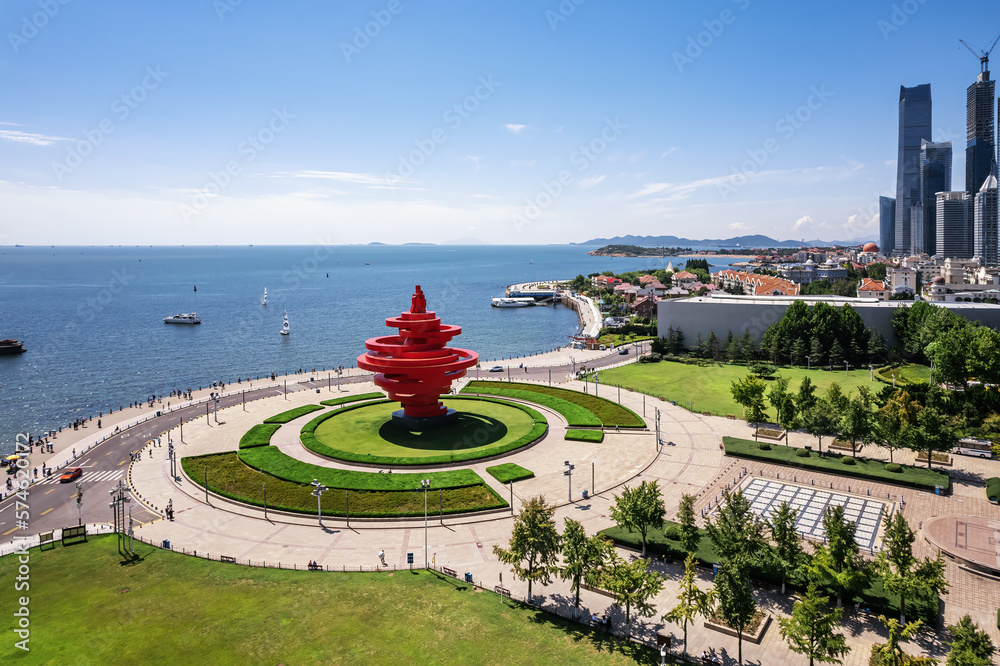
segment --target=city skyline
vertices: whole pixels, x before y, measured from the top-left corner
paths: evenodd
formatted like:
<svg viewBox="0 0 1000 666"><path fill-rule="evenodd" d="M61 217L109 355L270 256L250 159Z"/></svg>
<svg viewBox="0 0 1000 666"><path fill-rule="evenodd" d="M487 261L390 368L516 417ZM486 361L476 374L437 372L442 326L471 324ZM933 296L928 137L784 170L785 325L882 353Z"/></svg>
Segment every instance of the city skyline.
<svg viewBox="0 0 1000 666"><path fill-rule="evenodd" d="M111 3L98 8L36 1L7 3L0 12L6 42L0 49L0 70L11 95L0 110L0 244L273 244L415 242L433 230L435 242L562 243L623 234L721 238L757 234L783 239L878 239L880 197L896 195L897 89L930 83L935 95L930 141L955 143L953 174L966 171L963 140L967 94L980 65L958 39L986 49L1000 28L970 29L962 15L991 16L997 9L981 1L949 6L848 3L832 7L768 7L749 0L735 0L694 7L665 7L652 1L613 7L583 0L498 6L449 3L428 7L392 0L346 7L309 3L284 11L228 0L162 8Z"/></svg>

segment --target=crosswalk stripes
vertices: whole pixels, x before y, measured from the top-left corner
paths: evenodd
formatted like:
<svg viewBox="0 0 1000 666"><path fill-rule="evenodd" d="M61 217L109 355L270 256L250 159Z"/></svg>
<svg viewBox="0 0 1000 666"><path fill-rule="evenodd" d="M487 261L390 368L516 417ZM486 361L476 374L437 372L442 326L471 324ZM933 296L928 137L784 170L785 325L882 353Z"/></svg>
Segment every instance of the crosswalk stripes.
<svg viewBox="0 0 1000 666"><path fill-rule="evenodd" d="M125 470L107 470L92 472L85 470L81 476L76 481L83 483L98 482L110 480L120 480L123 476ZM43 480L36 483L36 486L58 484L59 482L60 474L54 472L53 475Z"/></svg>

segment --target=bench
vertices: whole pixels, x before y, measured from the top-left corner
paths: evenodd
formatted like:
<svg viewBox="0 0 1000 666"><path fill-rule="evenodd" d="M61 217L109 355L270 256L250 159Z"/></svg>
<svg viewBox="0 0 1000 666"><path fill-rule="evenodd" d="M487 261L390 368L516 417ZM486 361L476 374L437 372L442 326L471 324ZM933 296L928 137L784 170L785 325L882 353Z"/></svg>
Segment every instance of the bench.
<svg viewBox="0 0 1000 666"><path fill-rule="evenodd" d="M321 571L323 570L323 566L319 564L311 564L307 565L308 570L313 571Z"/></svg>
<svg viewBox="0 0 1000 666"><path fill-rule="evenodd" d="M457 578L457 572L454 570L447 567L442 567L442 572L447 575Z"/></svg>
<svg viewBox="0 0 1000 666"><path fill-rule="evenodd" d="M220 556L220 562L231 563L236 563L236 558L231 556Z"/></svg>
<svg viewBox="0 0 1000 666"><path fill-rule="evenodd" d="M508 597L512 596L511 595L510 589L504 588L500 585L496 585L494 588L494 591L502 596L506 595Z"/></svg>

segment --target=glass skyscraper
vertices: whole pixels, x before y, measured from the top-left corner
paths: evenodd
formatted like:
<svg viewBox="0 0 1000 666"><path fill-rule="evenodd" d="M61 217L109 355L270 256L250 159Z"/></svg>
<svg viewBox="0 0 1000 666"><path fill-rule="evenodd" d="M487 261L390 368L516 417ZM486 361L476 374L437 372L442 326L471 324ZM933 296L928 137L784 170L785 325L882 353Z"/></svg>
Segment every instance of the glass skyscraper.
<svg viewBox="0 0 1000 666"><path fill-rule="evenodd" d="M911 87L900 86L896 197L894 253L906 255L912 251L913 241L912 235L914 226L911 219L913 205L921 203L921 188L920 157L922 142L931 140L931 128L932 116L930 83ZM917 220L917 234L922 230L922 220Z"/></svg>
<svg viewBox="0 0 1000 666"><path fill-rule="evenodd" d="M925 253L932 256L937 253L936 236L937 231L936 218L936 192L951 191L952 173L952 142L933 142L922 140L919 161L920 183L922 208L920 217L912 217L912 245L914 254Z"/></svg>
<svg viewBox="0 0 1000 666"><path fill-rule="evenodd" d="M966 177L965 188L969 195L970 200L975 196L990 173L996 147L995 138L993 101L996 97L995 90L995 81L990 80L989 70L985 70L978 75L977 80L967 88L967 126Z"/></svg>
<svg viewBox="0 0 1000 666"><path fill-rule="evenodd" d="M895 232L895 207L896 199L889 197L879 196L879 248L881 253L886 256L890 256L894 250Z"/></svg>
<svg viewBox="0 0 1000 666"><path fill-rule="evenodd" d="M974 200L974 241L973 256L980 260L981 266L998 266L998 254L1000 250L998 234L998 187L994 162L990 173L977 193Z"/></svg>
<svg viewBox="0 0 1000 666"><path fill-rule="evenodd" d="M971 258L973 249L969 246L970 231L969 226L969 201L968 194L962 190L958 192L940 192L936 194L937 238L937 253L945 258Z"/></svg>

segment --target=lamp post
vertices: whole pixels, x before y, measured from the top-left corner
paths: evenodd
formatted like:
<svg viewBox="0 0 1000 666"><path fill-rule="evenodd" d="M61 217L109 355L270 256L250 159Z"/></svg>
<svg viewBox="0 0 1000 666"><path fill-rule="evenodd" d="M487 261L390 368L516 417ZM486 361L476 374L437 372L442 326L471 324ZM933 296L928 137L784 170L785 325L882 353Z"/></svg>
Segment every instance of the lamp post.
<svg viewBox="0 0 1000 666"><path fill-rule="evenodd" d="M266 520L267 518L267 506L266 487L266 483L263 484L264 507L264 516Z"/></svg>
<svg viewBox="0 0 1000 666"><path fill-rule="evenodd" d="M849 376L849 366L850 366L849 362L846 362L845 360L845 376Z"/></svg>
<svg viewBox="0 0 1000 666"><path fill-rule="evenodd" d="M316 488L311 493L312 495L317 497L318 517L319 524L322 528L321 499L321 494L329 489L323 485L316 479L310 484Z"/></svg>
<svg viewBox="0 0 1000 666"><path fill-rule="evenodd" d="M425 564L425 569L428 569L428 528L427 505L427 494L430 484L429 479L422 479L420 484L424 491L425 505L425 542L424 546Z"/></svg>
<svg viewBox="0 0 1000 666"><path fill-rule="evenodd" d="M571 504L573 500L572 495L572 470L576 467L568 462L570 461L564 461L564 465L568 468L563 472L568 478L568 493L569 501Z"/></svg>
<svg viewBox="0 0 1000 666"><path fill-rule="evenodd" d="M598 394L598 388L599 380L598 375L595 371L594 378L595 392L595 396L599 395Z"/></svg>
<svg viewBox="0 0 1000 666"><path fill-rule="evenodd" d="M870 381L873 381L874 377L873 376L873 366L870 362L869 364L870 376Z"/></svg>
<svg viewBox="0 0 1000 666"><path fill-rule="evenodd" d="M807 361L807 370L811 370L811 357L807 355L806 357Z"/></svg>
<svg viewBox="0 0 1000 666"><path fill-rule="evenodd" d="M219 401L220 403L220 397L217 395L214 400L214 419L217 424L219 423L217 415L218 407Z"/></svg>
<svg viewBox="0 0 1000 666"><path fill-rule="evenodd" d="M78 525L82 525L82 498L83 494L81 481L80 483L79 481L75 484L78 492L76 497L78 510Z"/></svg>

